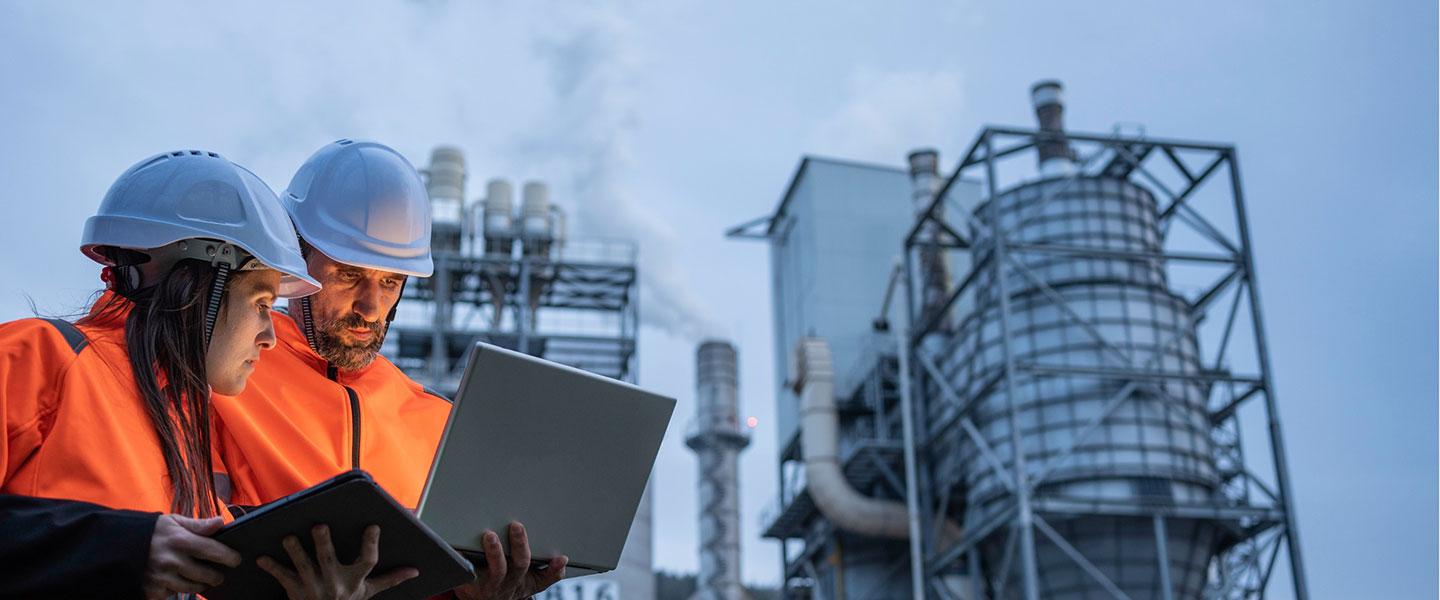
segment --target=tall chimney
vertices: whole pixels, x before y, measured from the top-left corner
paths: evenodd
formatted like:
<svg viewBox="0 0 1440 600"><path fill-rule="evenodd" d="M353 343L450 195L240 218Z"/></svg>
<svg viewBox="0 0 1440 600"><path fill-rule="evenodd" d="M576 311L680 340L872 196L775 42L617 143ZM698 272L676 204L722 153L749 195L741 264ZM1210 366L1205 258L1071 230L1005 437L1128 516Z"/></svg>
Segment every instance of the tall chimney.
<svg viewBox="0 0 1440 600"><path fill-rule="evenodd" d="M948 256L944 249L938 245L938 233L941 229L932 222L922 228L921 240L927 243L919 249L922 277L922 319L940 307L949 291L951 277ZM941 186L938 151L926 148L912 151L908 156L912 186L912 204L917 219L921 217L933 201ZM936 209L935 218L944 219L944 203ZM948 325L948 319L941 323L942 329Z"/></svg>
<svg viewBox="0 0 1440 600"><path fill-rule="evenodd" d="M1037 144L1039 165L1042 176L1058 176L1073 172L1075 155L1064 136L1063 111L1063 86L1058 80L1044 80L1033 85L1031 89L1032 102L1039 124L1041 135Z"/></svg>
<svg viewBox="0 0 1440 600"><path fill-rule="evenodd" d="M740 574L738 455L749 443L749 437L741 427L738 417L738 382L736 349L729 342L708 339L697 349L697 399L696 414L685 442L697 455L699 466L700 571L695 594L690 600L742 600L746 597Z"/></svg>

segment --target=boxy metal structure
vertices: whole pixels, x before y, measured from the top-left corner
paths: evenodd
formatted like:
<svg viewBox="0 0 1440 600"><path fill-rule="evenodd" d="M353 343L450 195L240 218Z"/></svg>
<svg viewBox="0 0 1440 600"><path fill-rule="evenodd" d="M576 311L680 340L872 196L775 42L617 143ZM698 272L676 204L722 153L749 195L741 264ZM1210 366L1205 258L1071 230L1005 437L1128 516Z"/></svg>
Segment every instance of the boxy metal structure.
<svg viewBox="0 0 1440 600"><path fill-rule="evenodd" d="M904 295L899 350L858 365L857 384L842 390L841 404L859 415L846 430L844 469L852 484L880 497L911 500L921 536L908 550L895 540L848 536L832 526L801 490L782 494L781 505L767 516L767 535L782 540L787 597L846 598L1264 598L1283 548L1295 598L1308 598L1236 150L1232 145L1152 138L1141 134L1086 134L1063 131L1058 83L1044 82L1032 90L1041 128L985 127L926 203L903 238L903 265L891 282ZM873 556L863 595L847 593L845 583L822 584L826 564L851 564L839 551L843 538L847 553ZM1264 422L1269 461L1247 462L1241 432L1241 414ZM800 461L799 449L782 441L782 490L790 488L785 465ZM916 425L899 446L893 438L907 405ZM1012 164L1031 150L1040 154L1039 174ZM944 534L951 523L960 523L963 535ZM1176 280L1201 283L1187 292ZM883 308L876 328L888 325Z"/></svg>

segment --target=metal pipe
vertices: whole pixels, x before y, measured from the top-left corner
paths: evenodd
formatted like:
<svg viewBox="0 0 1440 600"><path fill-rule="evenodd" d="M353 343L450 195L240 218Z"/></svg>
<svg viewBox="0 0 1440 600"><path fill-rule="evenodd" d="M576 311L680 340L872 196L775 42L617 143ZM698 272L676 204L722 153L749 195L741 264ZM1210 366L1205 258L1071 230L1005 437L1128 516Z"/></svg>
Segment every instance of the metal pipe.
<svg viewBox="0 0 1440 600"><path fill-rule="evenodd" d="M916 439L911 391L911 372L909 356L911 348L907 342L909 338L909 323L904 323L896 333L896 347L899 364L899 387L902 417L902 428L904 459L906 502L911 569L912 599L924 600L924 559L921 536L920 509L918 500L917 477Z"/></svg>
<svg viewBox="0 0 1440 600"><path fill-rule="evenodd" d="M1153 524L1157 554L1157 559L1161 589L1161 600L1173 600L1174 590L1171 575L1171 568L1168 555L1168 539L1164 517L1158 513L1153 516Z"/></svg>

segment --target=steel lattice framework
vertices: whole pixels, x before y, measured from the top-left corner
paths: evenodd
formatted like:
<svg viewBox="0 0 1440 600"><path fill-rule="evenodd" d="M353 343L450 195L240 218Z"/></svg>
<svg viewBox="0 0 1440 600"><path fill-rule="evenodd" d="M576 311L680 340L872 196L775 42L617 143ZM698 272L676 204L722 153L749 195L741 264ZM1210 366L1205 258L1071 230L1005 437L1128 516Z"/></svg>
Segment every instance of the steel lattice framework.
<svg viewBox="0 0 1440 600"><path fill-rule="evenodd" d="M1258 286L1236 148L1232 145L1149 138L1142 135L1063 133L1063 139L1079 150L1080 165L1058 189L1083 176L1116 178L1142 186L1155 195L1162 234L1167 241L1183 226L1212 250L1140 252L1080 243L1021 243L1011 237L1004 218L978 219L967 210L946 209L948 189L963 177L983 182L988 200L1004 194L998 173L1006 162L1058 136L1037 130L993 126L983 129L905 239L909 331L901 368L908 370L919 430L911 441L917 457L931 456L942 433L955 431L1005 486L1005 510L977 519L974 507L957 507L964 484L960 471L922 458L918 481L924 575L928 596L955 598L943 581L948 574L969 573L970 598L1040 597L1041 565L1037 564L1037 544L1050 544L1116 599L1130 597L1062 534L1056 522L1094 517L1146 519L1152 524L1160 597L1171 600L1173 591L1166 529L1180 519L1203 520L1224 528L1228 539L1206 569L1204 595L1210 598L1265 598L1282 546L1286 551L1295 597L1305 600L1308 596ZM1051 497L1036 493L1081 444L1137 392L1172 402L1164 383L1182 381L1202 388L1220 488L1211 501L1145 504ZM1037 255L1122 260L1168 270L1203 264L1220 273L1208 285L1183 298L1195 323L1216 315L1224 320L1218 336L1200 333L1200 344L1214 353L1198 373L1134 359L1123 344L1109 338L1021 259ZM981 394L1005 394L1014 448L1020 446L1014 397L1018 385L1047 378L1089 376L1122 383L1118 391L1057 457L1026 463L1026 452L997 453L977 426L976 407ZM942 336L967 294L974 295L981 279L997 285L1004 363L994 378L959 390L943 372L930 336ZM1088 333L1109 359L1100 367L1080 367L1017 359L1010 323L1015 300L1007 286L1017 280L1039 292L1029 302L1048 302L1069 325ZM981 236L987 244L962 279L950 286L942 306L924 308L915 283L922 276L921 251L971 254ZM1241 442L1241 409L1253 405L1263 407L1273 487L1247 462ZM938 514L965 517L966 535L950 547L940 543ZM1226 350L1248 341L1256 365L1232 373ZM1196 207L1197 192L1213 181L1229 199L1228 206ZM982 562L981 543L1004 544L1003 560ZM1233 233L1228 235L1214 223L1233 217ZM1237 326L1237 314L1246 313L1250 327ZM998 211L998 201L982 208Z"/></svg>
<svg viewBox="0 0 1440 600"><path fill-rule="evenodd" d="M420 307L431 316L429 324L396 321L397 342L391 358L412 377L446 393L455 393L468 351L476 341L484 341L613 378L633 382L638 377L635 362L638 322L638 279L634 245L627 242L586 240L552 256L495 257L435 249L435 274L429 278L410 278L402 300L407 305ZM563 319L545 327L545 316L606 319L603 327L571 327Z"/></svg>

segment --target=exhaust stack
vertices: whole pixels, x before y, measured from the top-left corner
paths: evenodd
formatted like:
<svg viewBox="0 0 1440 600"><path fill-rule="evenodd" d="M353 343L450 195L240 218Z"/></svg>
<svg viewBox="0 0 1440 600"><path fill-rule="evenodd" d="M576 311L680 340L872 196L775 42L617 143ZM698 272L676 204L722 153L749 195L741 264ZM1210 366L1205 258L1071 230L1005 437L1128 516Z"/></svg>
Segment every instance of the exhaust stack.
<svg viewBox="0 0 1440 600"><path fill-rule="evenodd" d="M951 280L951 271L947 253L938 244L939 228L933 222L925 224L921 238L931 244L920 249L921 268L923 273L922 290L922 318L927 317L942 305L949 291ZM941 186L938 151L929 148L912 151L908 156L912 186L912 203L917 219L929 208ZM944 208L943 202L936 210L936 218L943 218ZM948 330L948 318L941 325Z"/></svg>
<svg viewBox="0 0 1440 600"><path fill-rule="evenodd" d="M748 435L739 423L737 354L733 345L725 341L709 340L701 344L696 355L697 377L697 401L696 414L685 443L696 453L699 464L700 534L700 572L696 581L696 591L690 600L743 600L747 598L741 581L738 478L738 453L750 444Z"/></svg>
<svg viewBox="0 0 1440 600"><path fill-rule="evenodd" d="M1048 177L1065 175L1074 171L1075 153L1064 136L1063 106L1063 86L1058 80L1045 80L1036 83L1031 89L1031 99L1039 124L1041 135L1037 145L1039 165L1042 176Z"/></svg>

